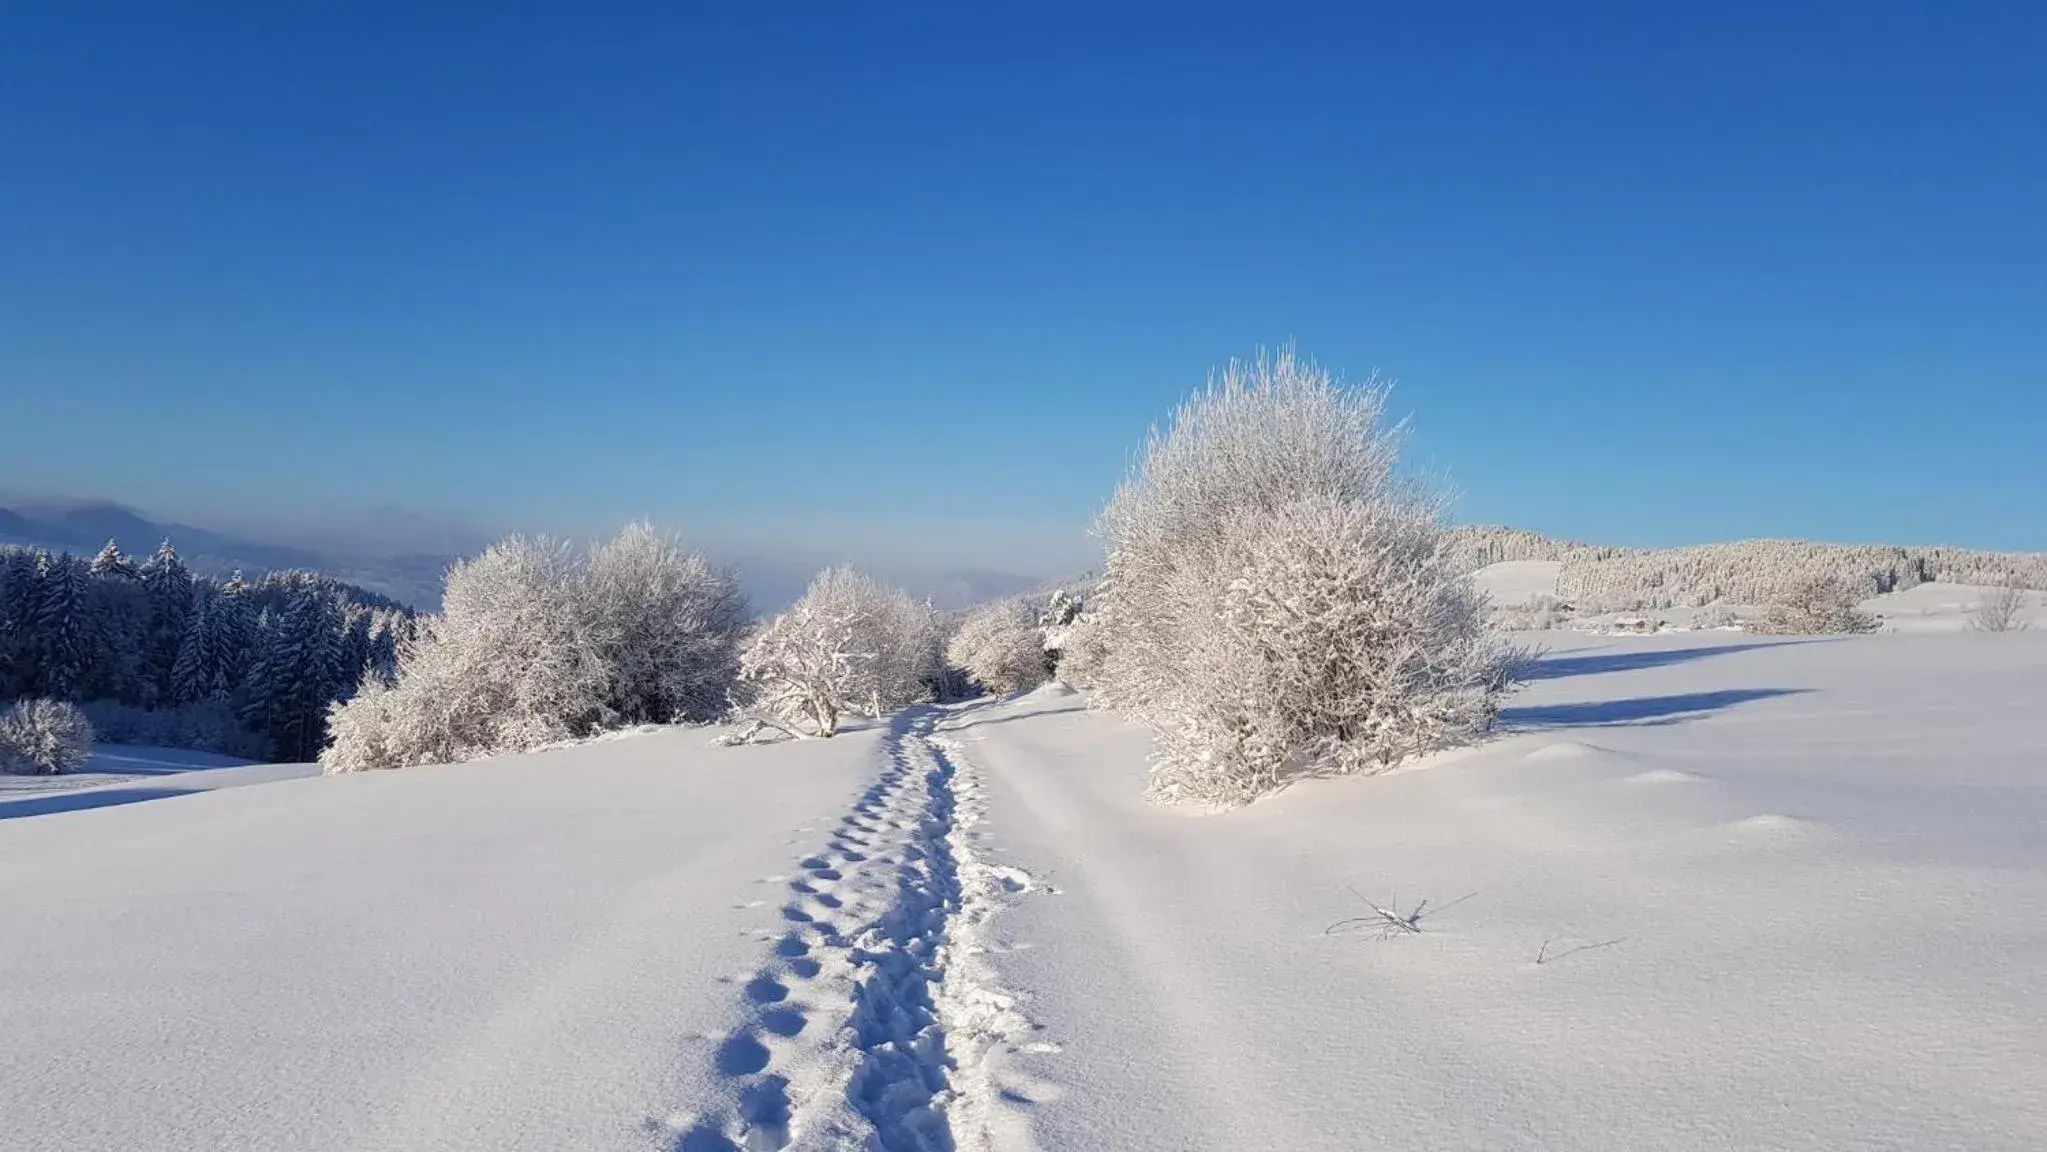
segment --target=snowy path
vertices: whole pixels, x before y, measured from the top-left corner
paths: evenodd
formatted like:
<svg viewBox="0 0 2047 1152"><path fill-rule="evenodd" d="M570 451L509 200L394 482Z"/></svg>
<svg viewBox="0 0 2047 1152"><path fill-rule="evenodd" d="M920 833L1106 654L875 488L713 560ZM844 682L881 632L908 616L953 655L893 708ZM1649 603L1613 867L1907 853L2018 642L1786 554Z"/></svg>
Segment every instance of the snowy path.
<svg viewBox="0 0 2047 1152"><path fill-rule="evenodd" d="M743 981L746 1016L716 1047L715 1070L733 1081L729 1107L703 1109L674 1119L675 1146L685 1152L750 1149L873 1147L891 1152L942 1152L1016 1146L1023 1127L1002 1101L997 1048L1020 1039L1029 1028L978 956L980 925L1030 883L1021 871L989 866L980 859L973 826L980 816L979 786L971 767L936 729L949 718L945 711L922 708L894 718L881 748L886 766L795 875L766 877L786 890L779 914L786 928L772 940L765 963Z"/></svg>
<svg viewBox="0 0 2047 1152"><path fill-rule="evenodd" d="M963 718L956 738L986 770L991 847L1060 894L1018 906L995 922L997 966L1058 1050L1019 1056L1019 1072L1058 1086L1027 1109L1038 1143L1057 1149L1912 1148L2032 1149L2047 1139L2047 801L2047 740L2033 711L2047 686L2047 638L1900 637L1805 645L1723 647L1698 637L1613 643L1553 656L1511 715L1523 734L1382 779L1312 782L1250 809L1213 817L1162 811L1140 801L1145 737L1050 692ZM1443 908L1422 934L1386 939L1326 927L1366 912L1352 886L1378 901Z"/></svg>

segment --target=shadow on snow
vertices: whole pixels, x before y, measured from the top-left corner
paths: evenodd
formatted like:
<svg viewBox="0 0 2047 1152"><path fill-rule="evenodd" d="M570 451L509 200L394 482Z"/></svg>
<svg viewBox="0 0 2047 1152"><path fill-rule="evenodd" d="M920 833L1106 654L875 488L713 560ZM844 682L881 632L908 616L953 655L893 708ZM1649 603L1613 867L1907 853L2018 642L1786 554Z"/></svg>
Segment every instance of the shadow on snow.
<svg viewBox="0 0 2047 1152"><path fill-rule="evenodd" d="M1821 642L1809 640L1770 640L1672 649L1607 652L1591 655L1547 657L1537 659L1521 672L1520 679L1530 681L1639 670L1675 665L1726 654L1790 645Z"/></svg>
<svg viewBox="0 0 2047 1152"><path fill-rule="evenodd" d="M146 801L193 794L193 790L158 788L90 788L32 795L18 800L0 799L0 820L117 806Z"/></svg>
<svg viewBox="0 0 2047 1152"><path fill-rule="evenodd" d="M1502 709L1499 727L1509 732L1560 728L1667 725L1693 720L1749 702L1804 693L1807 689L1740 689Z"/></svg>

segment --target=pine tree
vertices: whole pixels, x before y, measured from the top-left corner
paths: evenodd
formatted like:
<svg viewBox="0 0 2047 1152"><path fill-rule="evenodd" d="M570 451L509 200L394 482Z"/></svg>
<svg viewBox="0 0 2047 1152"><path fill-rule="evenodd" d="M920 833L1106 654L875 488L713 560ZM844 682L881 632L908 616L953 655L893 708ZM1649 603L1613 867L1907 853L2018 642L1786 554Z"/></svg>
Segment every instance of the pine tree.
<svg viewBox="0 0 2047 1152"><path fill-rule="evenodd" d="M68 553L57 557L41 552L37 560L37 597L35 617L28 647L33 665L32 672L33 691L40 695L69 700L78 694L86 678L90 655L85 583L73 558Z"/></svg>
<svg viewBox="0 0 2047 1152"><path fill-rule="evenodd" d="M177 704L190 704L214 698L219 692L219 614L213 609L217 598L206 584L200 584L192 612L173 667L171 700Z"/></svg>
<svg viewBox="0 0 2047 1152"><path fill-rule="evenodd" d="M225 584L221 585L211 604L216 630L216 694L222 698L232 698L241 690L253 659L257 635L257 620L242 575L238 569Z"/></svg>
<svg viewBox="0 0 2047 1152"><path fill-rule="evenodd" d="M27 549L0 548L0 698L20 696L30 691L33 665L30 643L38 600L37 554Z"/></svg>
<svg viewBox="0 0 2047 1152"><path fill-rule="evenodd" d="M91 563L90 570L94 576L129 580L138 580L140 573L136 565L121 552L115 539L110 538Z"/></svg>
<svg viewBox="0 0 2047 1152"><path fill-rule="evenodd" d="M326 708L337 696L341 678L339 665L342 630L339 613L332 596L309 588L296 594L282 613L271 617L252 670L243 715L244 722L270 736L277 757L292 761L314 759L324 741Z"/></svg>
<svg viewBox="0 0 2047 1152"><path fill-rule="evenodd" d="M173 698L172 678L179 647L183 641L192 607L194 583L191 573L179 558L169 540L165 540L140 572L149 602L149 629L145 651L145 664L149 685L158 701Z"/></svg>

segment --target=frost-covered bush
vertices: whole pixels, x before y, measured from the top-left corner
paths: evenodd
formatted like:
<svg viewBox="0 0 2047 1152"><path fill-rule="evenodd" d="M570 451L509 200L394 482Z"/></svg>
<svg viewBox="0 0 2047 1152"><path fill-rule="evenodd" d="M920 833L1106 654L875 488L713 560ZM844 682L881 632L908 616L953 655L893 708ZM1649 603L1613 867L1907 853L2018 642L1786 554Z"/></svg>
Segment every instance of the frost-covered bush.
<svg viewBox="0 0 2047 1152"><path fill-rule="evenodd" d="M581 581L591 615L589 626L597 661L607 674L605 725L711 720L722 712L737 670L738 645L748 622L749 608L734 578L712 569L703 556L686 553L677 540L645 524L635 524L590 552Z"/></svg>
<svg viewBox="0 0 2047 1152"><path fill-rule="evenodd" d="M1099 685L1106 666L1107 650L1099 617L1083 610L1064 627L1048 630L1045 641L1048 656L1053 660L1053 676L1062 683L1075 688L1091 689Z"/></svg>
<svg viewBox="0 0 2047 1152"><path fill-rule="evenodd" d="M89 759L96 733L80 708L65 701L34 698L19 701L0 714L0 773L19 775L55 775L73 773Z"/></svg>
<svg viewBox="0 0 2047 1152"><path fill-rule="evenodd" d="M1012 599L987 604L966 615L947 646L947 661L965 672L972 681L988 692L1003 694L1036 687L1049 677L1045 630L1038 617L1024 601Z"/></svg>
<svg viewBox="0 0 2047 1152"><path fill-rule="evenodd" d="M270 754L269 742L263 734L251 731L240 723L232 704L223 700L209 700L171 708L147 709L106 700L88 702L80 707L102 742L202 750L248 759L262 759Z"/></svg>
<svg viewBox="0 0 2047 1152"><path fill-rule="evenodd" d="M447 573L443 615L422 620L415 635L399 647L396 679L388 686L374 680L329 715L330 744L320 759L330 772L465 760L583 737L628 724L708 718L738 672L734 654L747 612L733 578L640 524L580 558L564 544L546 539L509 538Z"/></svg>
<svg viewBox="0 0 2047 1152"><path fill-rule="evenodd" d="M1548 594L1536 594L1520 605L1491 605L1487 625L1495 631L1545 631L1555 629L1573 620L1572 606Z"/></svg>
<svg viewBox="0 0 2047 1152"><path fill-rule="evenodd" d="M836 734L841 718L849 714L881 715L931 697L942 678L942 629L936 612L897 589L886 587L849 566L840 566L821 572L794 606L758 628L741 649L733 712L741 726L729 739L740 743L768 730L787 735L824 738Z"/></svg>
<svg viewBox="0 0 2047 1152"><path fill-rule="evenodd" d="M1876 630L1877 622L1857 608L1858 594L1849 584L1836 578L1821 576L1799 581L1781 590L1770 602L1767 611L1754 630L1781 635L1816 635L1865 633Z"/></svg>
<svg viewBox="0 0 2047 1152"><path fill-rule="evenodd" d="M1516 652L1485 637L1483 600L1444 552L1436 502L1394 473L1399 435L1383 423L1384 389L1339 387L1326 373L1288 353L1252 364L1237 363L1182 405L1167 432L1153 431L1141 463L1112 499L1097 526L1110 548L1106 580L1091 602L1106 653L1097 699L1152 727L1158 738L1152 792L1162 799L1218 804L1245 803L1301 772L1377 770L1409 756L1473 739L1491 724L1514 671Z"/></svg>

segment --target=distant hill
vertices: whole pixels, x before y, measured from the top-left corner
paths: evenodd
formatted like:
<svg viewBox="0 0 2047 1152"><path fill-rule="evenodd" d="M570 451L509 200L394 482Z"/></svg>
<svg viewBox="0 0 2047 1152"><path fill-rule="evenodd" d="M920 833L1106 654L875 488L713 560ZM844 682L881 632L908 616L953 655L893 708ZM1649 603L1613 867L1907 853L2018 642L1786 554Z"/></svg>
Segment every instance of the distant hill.
<svg viewBox="0 0 2047 1152"><path fill-rule="evenodd" d="M1598 612L1705 606L1718 603L1763 604L1799 582L1819 577L1840 581L1865 596L1897 593L1932 582L1991 586L2013 580L2030 589L2047 589L2047 554L2001 553L1946 546L1854 545L1795 540L1762 539L1658 549L1598 546L1554 540L1523 530L1496 525L1453 528L1448 545L1462 570L1473 572L1498 564L1544 562L1555 565L1554 596L1583 611Z"/></svg>
<svg viewBox="0 0 2047 1152"><path fill-rule="evenodd" d="M189 567L203 574L222 578L238 568L252 579L269 572L310 569L420 609L438 609L442 576L453 556L415 555L370 558L338 556L303 548L252 541L177 522L155 520L134 509L107 501L15 501L11 507L0 507L0 542L90 556L111 539L117 540L125 553L145 557L168 538Z"/></svg>

